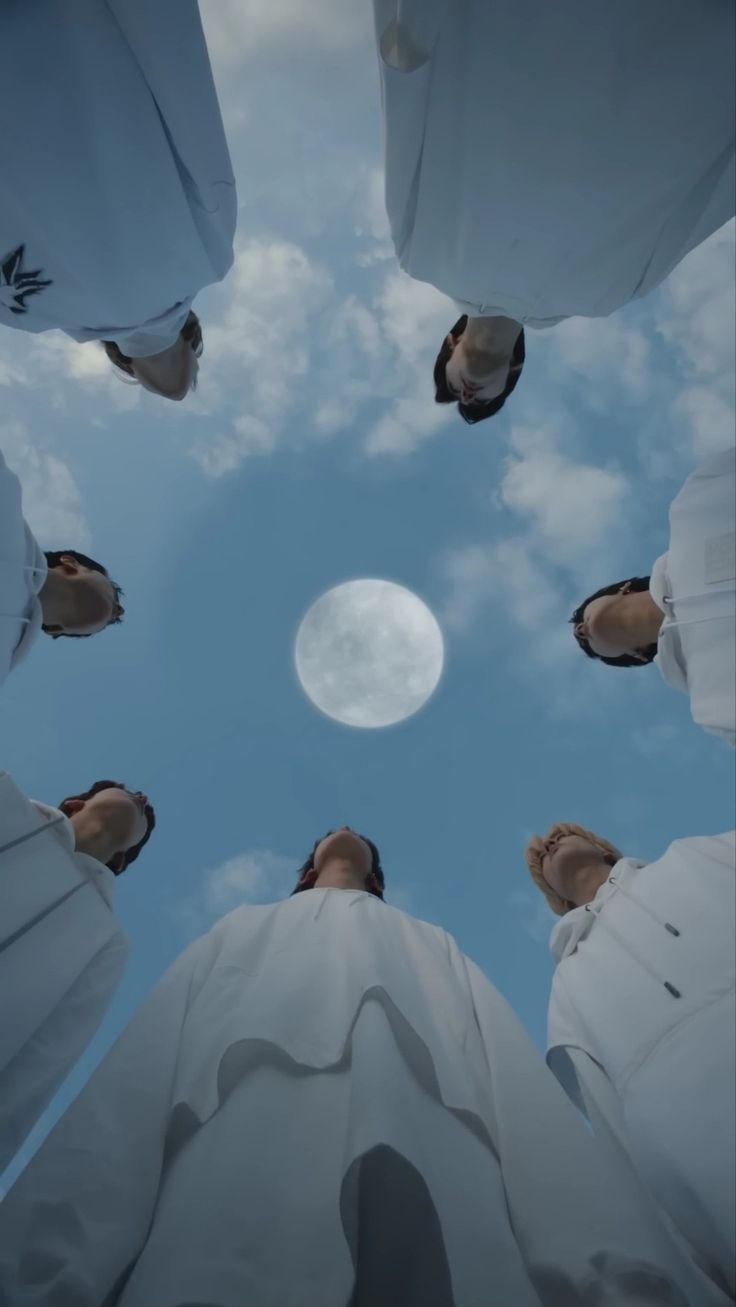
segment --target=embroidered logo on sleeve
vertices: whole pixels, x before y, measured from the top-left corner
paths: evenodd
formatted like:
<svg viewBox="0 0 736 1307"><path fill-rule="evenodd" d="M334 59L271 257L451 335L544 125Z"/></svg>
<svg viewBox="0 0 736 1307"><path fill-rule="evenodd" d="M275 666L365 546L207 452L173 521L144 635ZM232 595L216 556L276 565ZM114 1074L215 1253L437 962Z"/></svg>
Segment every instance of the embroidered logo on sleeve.
<svg viewBox="0 0 736 1307"><path fill-rule="evenodd" d="M52 285L52 280L40 280L41 268L30 270L24 267L25 246L21 245L0 260L0 306L19 316L28 312L28 308L25 302L27 298L38 294L45 288Z"/></svg>
<svg viewBox="0 0 736 1307"><path fill-rule="evenodd" d="M705 541L705 574L706 584L715 584L721 582L732 581L736 579L736 532L729 532L721 535L712 537Z"/></svg>

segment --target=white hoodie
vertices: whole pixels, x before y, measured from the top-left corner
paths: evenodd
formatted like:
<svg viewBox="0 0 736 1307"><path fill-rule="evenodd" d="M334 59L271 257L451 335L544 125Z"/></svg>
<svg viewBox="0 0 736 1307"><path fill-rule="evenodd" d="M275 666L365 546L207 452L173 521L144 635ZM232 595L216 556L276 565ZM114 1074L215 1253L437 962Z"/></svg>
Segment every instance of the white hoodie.
<svg viewBox="0 0 736 1307"><path fill-rule="evenodd" d="M42 623L41 605L38 596L46 579L47 569L46 558L23 518L21 499L21 488L18 478L8 467L0 451L0 686L8 674L25 656L40 631Z"/></svg>
<svg viewBox="0 0 736 1307"><path fill-rule="evenodd" d="M129 944L112 911L113 873L95 859L75 851L74 827L60 810L29 801L6 773L0 773L0 1173L7 1165L100 1024L124 969Z"/></svg>
<svg viewBox="0 0 736 1307"><path fill-rule="evenodd" d="M570 911L553 930L550 947L557 962L549 1008L548 1063L566 1090L599 1131L612 1130L625 1145L656 1198L716 1279L734 1291L736 1246L735 1143L736 1094L734 1000L735 842L733 833L674 841L660 860L646 864L622 858L590 904Z"/></svg>
<svg viewBox="0 0 736 1307"><path fill-rule="evenodd" d="M705 460L687 480L670 507L670 549L654 563L650 583L650 595L666 615L658 638L658 650L655 662L667 683L689 694L693 719L703 728L726 739L732 746L736 746L736 445Z"/></svg>

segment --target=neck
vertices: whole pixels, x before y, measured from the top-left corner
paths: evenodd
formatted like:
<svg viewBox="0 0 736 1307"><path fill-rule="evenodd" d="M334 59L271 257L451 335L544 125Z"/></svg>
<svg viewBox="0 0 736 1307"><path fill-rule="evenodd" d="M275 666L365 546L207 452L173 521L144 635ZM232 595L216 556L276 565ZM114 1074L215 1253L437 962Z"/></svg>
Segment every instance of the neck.
<svg viewBox="0 0 736 1307"><path fill-rule="evenodd" d="M622 629L630 646L637 649L645 648L657 642L664 615L662 611L654 601L647 590L622 596L622 601L617 614L622 624Z"/></svg>
<svg viewBox="0 0 736 1307"><path fill-rule="evenodd" d="M479 350L484 349L497 354L501 352L511 355L523 325L516 320L503 316L489 316L487 317L469 317L462 338L466 345Z"/></svg>
<svg viewBox="0 0 736 1307"><path fill-rule="evenodd" d="M113 847L109 834L102 823L93 815L83 812L73 814L70 819L74 828L76 851L87 854L104 864L108 863L113 857L117 850Z"/></svg>
<svg viewBox="0 0 736 1307"><path fill-rule="evenodd" d="M68 606L67 579L62 571L57 568L49 568L45 581L39 593L39 600L41 605L43 626L55 626L63 624L65 610Z"/></svg>
<svg viewBox="0 0 736 1307"><path fill-rule="evenodd" d="M597 862L578 869L573 875L567 889L567 898L577 907L591 902L601 886L609 877L611 868L607 863Z"/></svg>
<svg viewBox="0 0 736 1307"><path fill-rule="evenodd" d="M354 866L351 862L346 859L337 857L328 860L321 869L313 888L333 888L359 890L366 890L366 876L363 870Z"/></svg>

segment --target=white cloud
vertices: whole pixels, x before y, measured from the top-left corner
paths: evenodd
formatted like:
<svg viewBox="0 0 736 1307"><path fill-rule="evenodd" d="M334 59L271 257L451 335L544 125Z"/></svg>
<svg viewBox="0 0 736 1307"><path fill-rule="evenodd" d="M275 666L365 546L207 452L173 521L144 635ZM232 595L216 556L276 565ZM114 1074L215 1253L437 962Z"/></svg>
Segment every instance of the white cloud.
<svg viewBox="0 0 736 1307"><path fill-rule="evenodd" d="M288 896L294 888L299 862L267 849L257 849L242 853L204 872L198 892L175 905L174 914L186 935L192 936L209 928L216 920L241 905L277 902Z"/></svg>
<svg viewBox="0 0 736 1307"><path fill-rule="evenodd" d="M585 380L585 402L602 407L609 403L611 391L623 391L630 399L641 399L647 390L651 363L651 345L643 331L627 323L620 316L592 319L578 317L566 319L555 327L535 334L534 345L548 352L548 363L560 380L572 374Z"/></svg>
<svg viewBox="0 0 736 1307"><path fill-rule="evenodd" d="M618 470L575 461L561 453L555 445L553 430L546 428L527 428L515 426L511 434L512 454L508 460L499 491L501 501L504 505L527 519L532 536L544 550L547 558L557 563L576 565L584 556L587 564L591 555L610 535L621 518L621 513L629 488L627 478Z"/></svg>
<svg viewBox="0 0 736 1307"><path fill-rule="evenodd" d="M434 403L431 372L435 355L457 315L452 302L430 285L412 279L395 267L386 274L375 302L375 309L384 343L384 373L389 377L390 405L366 433L364 447L366 454L404 456L410 454L451 420L457 422L454 406L439 406Z"/></svg>
<svg viewBox="0 0 736 1307"><path fill-rule="evenodd" d="M241 903L260 903L278 900L293 890L296 877L296 866L295 861L269 850L256 850L241 854L205 872L203 893L206 909L213 918L219 917Z"/></svg>
<svg viewBox="0 0 736 1307"><path fill-rule="evenodd" d="M735 318L734 264L736 221L731 221L704 243L691 252L673 272L661 289L656 324L660 335L676 349L693 374L700 377L711 377L734 372Z"/></svg>
<svg viewBox="0 0 736 1307"><path fill-rule="evenodd" d="M85 549L89 543L89 533L82 510L80 493L71 470L58 456L43 449L33 442L20 422L10 421L3 425L3 452L9 467L18 475L22 486L23 513L29 525L43 547L58 549L64 547Z"/></svg>
<svg viewBox="0 0 736 1307"><path fill-rule="evenodd" d="M304 4L304 0L201 0L201 9L210 55L217 71L225 75L236 71L255 55L279 47L285 50L298 50L301 56L308 47L310 54L320 50L330 54L339 54L365 38L368 25L367 6L353 6L342 0L321 0L316 4Z"/></svg>
<svg viewBox="0 0 736 1307"><path fill-rule="evenodd" d="M729 441L733 441L736 427L733 394L729 395L726 387L706 386L700 384L685 387L675 400L673 406L675 413L685 420L689 429L693 454L699 459L723 450Z"/></svg>

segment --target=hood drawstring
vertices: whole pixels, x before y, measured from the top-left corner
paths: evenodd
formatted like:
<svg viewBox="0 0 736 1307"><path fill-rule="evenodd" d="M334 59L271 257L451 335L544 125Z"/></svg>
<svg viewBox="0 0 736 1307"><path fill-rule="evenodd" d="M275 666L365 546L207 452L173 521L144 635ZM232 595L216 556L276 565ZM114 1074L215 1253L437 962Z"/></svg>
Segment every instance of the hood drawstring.
<svg viewBox="0 0 736 1307"><path fill-rule="evenodd" d="M662 602L665 606L665 618L667 622L666 630L675 630L682 627L687 627L722 620L722 613L712 613L702 617L695 617L681 616L676 619L674 615L675 603L679 608L684 604L695 602L703 602L706 598L710 603L719 592L715 590L714 595L693 594L678 596L676 600L669 596L662 595Z"/></svg>
<svg viewBox="0 0 736 1307"><path fill-rule="evenodd" d="M662 920L648 905L644 903L629 890L625 889L616 876L612 874L609 878L609 883L616 886L619 892L641 910L651 917L656 923L662 926L671 934L677 937L681 935L681 931L669 922Z"/></svg>
<svg viewBox="0 0 736 1307"><path fill-rule="evenodd" d="M645 957L632 947L630 942L621 935L603 915L604 902L596 908L593 904L585 904L585 910L614 937L621 948L630 954L653 979L664 987L673 998L677 999L682 996L681 991L656 971ZM670 923L662 920L646 905L630 892L623 889L616 877L611 876L608 881L637 907L646 913L659 925L675 937L680 938L680 931Z"/></svg>

